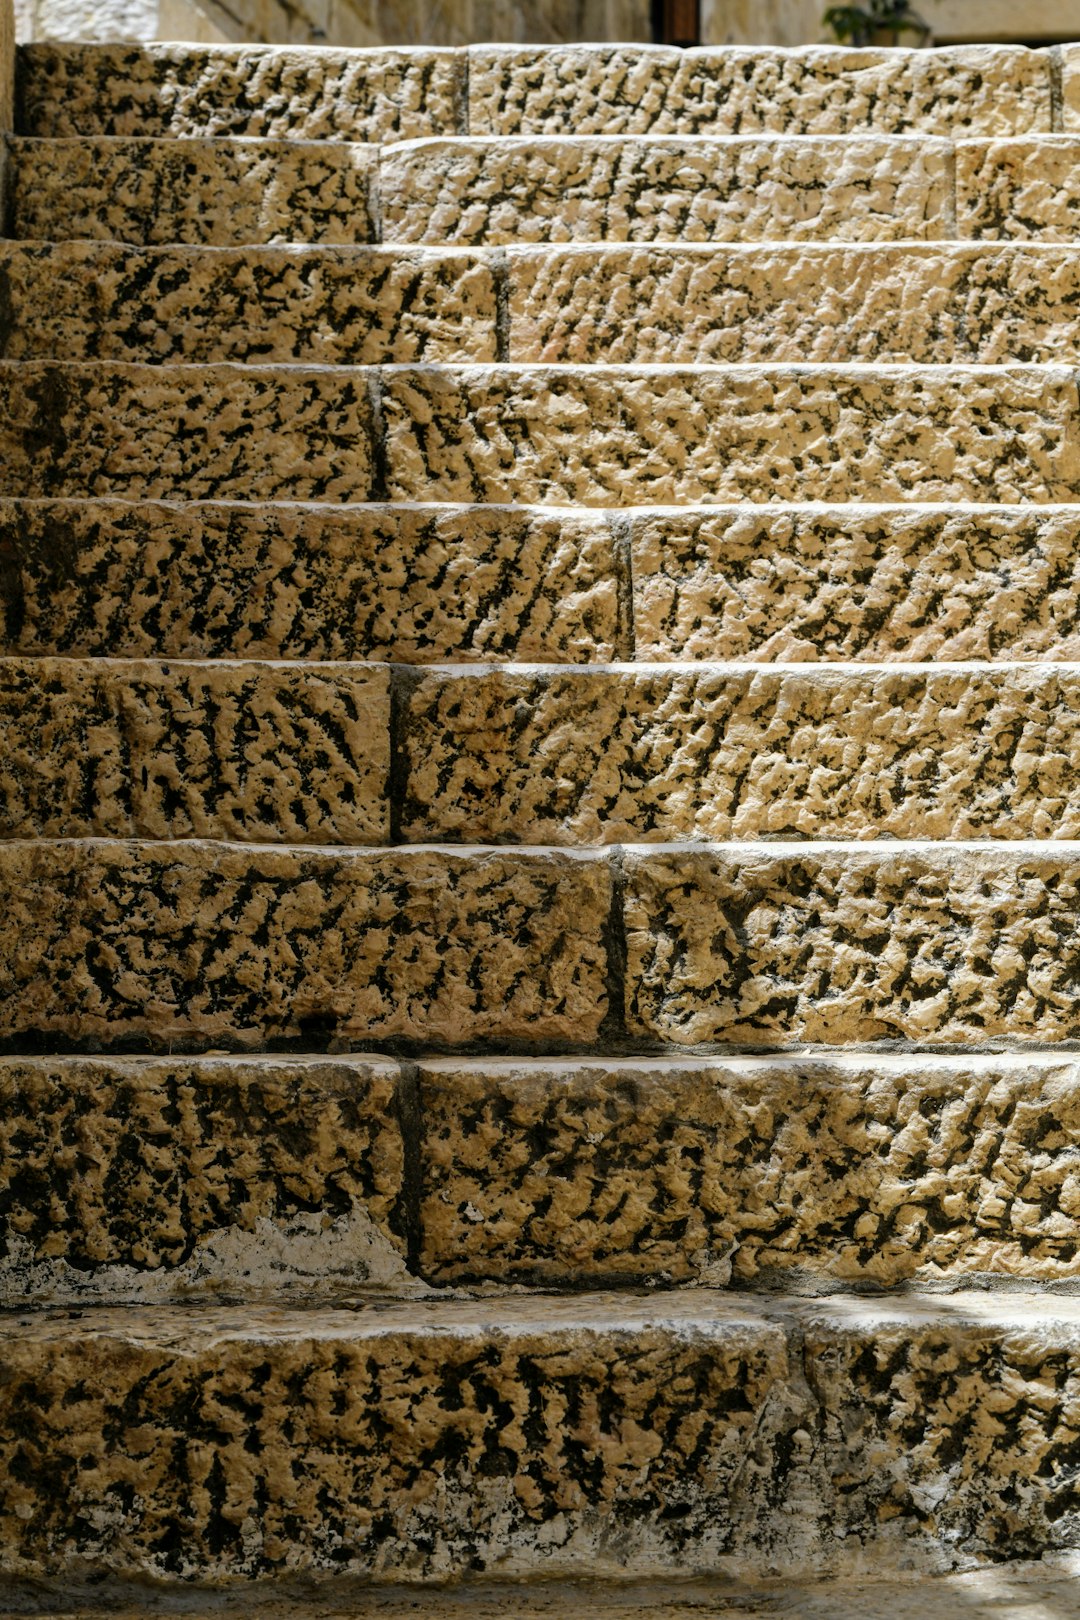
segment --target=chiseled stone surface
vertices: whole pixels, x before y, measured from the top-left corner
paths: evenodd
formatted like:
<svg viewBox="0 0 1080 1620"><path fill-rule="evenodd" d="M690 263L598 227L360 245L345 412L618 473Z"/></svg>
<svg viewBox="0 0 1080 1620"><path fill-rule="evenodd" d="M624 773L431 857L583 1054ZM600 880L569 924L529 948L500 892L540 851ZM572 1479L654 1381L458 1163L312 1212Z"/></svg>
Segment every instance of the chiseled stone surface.
<svg viewBox="0 0 1080 1620"><path fill-rule="evenodd" d="M241 663L182 663L0 658L0 837L189 837L319 844L381 844L389 835L390 679L386 667Z"/></svg>
<svg viewBox="0 0 1080 1620"><path fill-rule="evenodd" d="M13 1317L3 1327L6 1378L0 1388L0 1556L6 1574L234 1577L310 1571L434 1582L456 1574L622 1576L783 1573L790 1579L845 1567L934 1572L981 1560L1070 1549L1078 1527L1070 1457L1080 1425L1080 1315L1075 1301L960 1295L940 1300L733 1303L699 1291L649 1299L594 1295L296 1312L155 1307Z"/></svg>
<svg viewBox="0 0 1080 1620"><path fill-rule="evenodd" d="M1080 1277L1080 1072L1074 1060L918 1059L782 1059L592 1062L427 1060L419 1069L424 1146L421 1263L425 1276L438 1283L482 1279L564 1286L590 1281L782 1283L787 1289L918 1283L963 1285L979 1274L1048 1284Z"/></svg>
<svg viewBox="0 0 1080 1620"><path fill-rule="evenodd" d="M891 139L623 138L496 137L470 140L429 140L382 152L379 185L383 241L505 244L526 241L650 241L851 240L936 239L952 235L948 144L926 137L913 141Z"/></svg>
<svg viewBox="0 0 1080 1620"><path fill-rule="evenodd" d="M315 1051L331 1043L363 1046L394 1037L454 1046L477 1041L588 1043L596 1038L607 1012L605 933L612 894L607 864L585 857L542 852L279 850L210 843L73 842L0 844L0 887L6 926L0 941L0 1043L16 1053L32 1041L117 1048L255 1048L285 1041Z"/></svg>
<svg viewBox="0 0 1080 1620"><path fill-rule="evenodd" d="M990 239L1031 238L1049 242L1074 242L1080 239L1080 139L1075 135L1058 135L1039 139L959 144L956 153L956 174L958 229L962 236Z"/></svg>
<svg viewBox="0 0 1080 1620"><path fill-rule="evenodd" d="M464 57L445 50L379 50L364 52L273 46L207 47L194 44L159 43L139 45L38 43L20 48L18 130L27 135L57 136L116 135L244 137L388 141L454 132L463 128L459 106L464 83Z"/></svg>
<svg viewBox="0 0 1080 1620"><path fill-rule="evenodd" d="M771 511L742 506L711 510L636 514L628 520L633 559L635 636L638 658L897 661L1024 658L1080 660L1080 514L1072 507L1044 510L998 508L975 511L844 507Z"/></svg>
<svg viewBox="0 0 1080 1620"><path fill-rule="evenodd" d="M374 157L366 146L315 142L181 139L85 138L15 140L8 162L11 234L20 238L52 240L74 238L145 244L184 243L222 246L287 242L366 243L375 236L369 194Z"/></svg>
<svg viewBox="0 0 1080 1620"><path fill-rule="evenodd" d="M0 244L0 296L7 318L0 342L4 358L221 362L279 362L369 364L390 361L496 360L496 294L491 265L476 255L450 251L357 248L256 247L207 250L195 247L134 247L111 243L12 244Z"/></svg>
<svg viewBox="0 0 1080 1620"><path fill-rule="evenodd" d="M793 51L764 48L674 50L633 46L556 49L477 47L469 53L469 129L474 134L615 134L654 133L751 134L761 132L800 134L899 133L1011 135L1051 129L1051 89L1048 54L993 46L927 50L823 48Z"/></svg>
<svg viewBox="0 0 1080 1620"><path fill-rule="evenodd" d="M1080 417L1074 373L1061 368L836 368L571 369L507 367L416 370L389 367L384 374L389 494L395 499L547 502L558 505L626 506L701 501L894 500L1073 501L1080 492Z"/></svg>
<svg viewBox="0 0 1080 1620"><path fill-rule="evenodd" d="M432 671L412 684L404 725L404 835L416 841L458 838L479 842L595 844L621 841L780 837L1005 838L1080 838L1080 801L1073 785L1080 754L1080 673L1043 671L753 671L714 666L695 670L483 671L461 674Z"/></svg>
<svg viewBox="0 0 1080 1620"><path fill-rule="evenodd" d="M629 363L864 361L947 363L1056 362L1080 355L1080 266L1071 248L950 244L846 246L767 244L752 247L618 246L527 249L509 252L510 359L516 362Z"/></svg>
<svg viewBox="0 0 1080 1620"><path fill-rule="evenodd" d="M44 1313L5 1324L0 1408L0 1567L12 1575L35 1570L213 1578L305 1571L439 1578L458 1573L622 1572L622 1565L704 1568L736 1542L731 1510L742 1497L761 1503L761 1488L745 1477L750 1440L764 1453L792 1424L785 1332L751 1306L602 1299L393 1306L295 1314L261 1310L91 1312L61 1325Z"/></svg>
<svg viewBox="0 0 1080 1620"><path fill-rule="evenodd" d="M260 1058L188 1060L21 1058L0 1060L0 1299L5 1306L147 1300L172 1296L266 1297L299 1290L407 1285L402 1201L404 1153L399 1125L398 1065L382 1060Z"/></svg>
<svg viewBox="0 0 1080 1620"><path fill-rule="evenodd" d="M130 657L148 656L395 660L413 665L436 661L517 659L583 663L612 657L623 640L614 540L603 514L553 514L496 507L418 508L378 506L172 505L97 500L77 503L0 500L0 646L8 652Z"/></svg>
<svg viewBox="0 0 1080 1620"><path fill-rule="evenodd" d="M110 495L131 498L363 501L372 495L371 404L366 373L333 368L140 365L122 363L0 362L0 494L21 497Z"/></svg>
<svg viewBox="0 0 1080 1620"><path fill-rule="evenodd" d="M631 1040L656 1040L682 1047L705 1043L784 1048L800 1042L844 1046L866 1042L931 1042L949 1046L997 1041L1028 1045L1080 1040L1080 995L1077 990L1080 858L1060 848L989 849L970 846L798 849L765 845L754 849L664 849L626 853L627 1025Z"/></svg>

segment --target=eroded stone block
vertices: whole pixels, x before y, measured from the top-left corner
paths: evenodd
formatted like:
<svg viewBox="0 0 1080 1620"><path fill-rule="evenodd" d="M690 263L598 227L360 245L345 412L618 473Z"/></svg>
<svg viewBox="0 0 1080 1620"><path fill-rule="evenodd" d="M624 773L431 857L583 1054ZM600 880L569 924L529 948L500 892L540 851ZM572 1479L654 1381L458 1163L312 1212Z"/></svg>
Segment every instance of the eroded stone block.
<svg viewBox="0 0 1080 1620"><path fill-rule="evenodd" d="M1021 238L1052 242L1074 242L1080 238L1080 181L1076 178L1080 161L1080 140L1075 136L1043 136L1039 139L959 144L956 155L958 234L968 237L994 239Z"/></svg>

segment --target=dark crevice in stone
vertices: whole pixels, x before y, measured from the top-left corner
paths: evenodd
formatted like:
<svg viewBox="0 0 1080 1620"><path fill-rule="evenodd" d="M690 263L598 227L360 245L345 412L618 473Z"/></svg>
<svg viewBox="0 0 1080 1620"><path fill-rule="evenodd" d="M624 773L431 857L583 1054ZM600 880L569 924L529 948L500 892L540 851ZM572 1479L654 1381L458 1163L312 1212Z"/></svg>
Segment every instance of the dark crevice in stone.
<svg viewBox="0 0 1080 1620"><path fill-rule="evenodd" d="M619 661L632 662L636 656L636 630L634 619L633 567L632 550L632 520L624 514L613 514L608 519L612 535L612 546L615 563L616 590L617 594L615 659Z"/></svg>
<svg viewBox="0 0 1080 1620"><path fill-rule="evenodd" d="M399 1062L399 1076L395 1091L395 1101L403 1151L402 1193L398 1208L391 1217L391 1226L405 1241L407 1267L412 1274L420 1275L423 1154L423 1130L418 1067L408 1060Z"/></svg>
<svg viewBox="0 0 1080 1620"><path fill-rule="evenodd" d="M1054 45L1047 50L1050 97L1050 129L1052 133L1062 133L1064 128L1063 57L1060 45Z"/></svg>
<svg viewBox="0 0 1080 1620"><path fill-rule="evenodd" d="M603 931L603 942L606 954L605 984L608 1002L608 1009L600 1031L600 1041L624 1041L626 1037L625 1021L627 950L624 909L625 879L622 862L622 849L618 846L612 846L608 853L612 881L610 910Z"/></svg>
<svg viewBox="0 0 1080 1620"><path fill-rule="evenodd" d="M375 368L368 379L367 385L371 458L371 473L370 500L375 503L388 501L389 470L387 450L382 380L380 372Z"/></svg>
<svg viewBox="0 0 1080 1620"><path fill-rule="evenodd" d="M408 747L408 718L412 692L425 674L421 668L393 665L390 672L390 715L389 766L387 779L389 842L393 846L407 842L403 834L410 770L410 759Z"/></svg>
<svg viewBox="0 0 1080 1620"><path fill-rule="evenodd" d="M491 254L490 263L495 299L495 363L506 364L512 361L511 346L510 275L508 262L504 251L498 250Z"/></svg>

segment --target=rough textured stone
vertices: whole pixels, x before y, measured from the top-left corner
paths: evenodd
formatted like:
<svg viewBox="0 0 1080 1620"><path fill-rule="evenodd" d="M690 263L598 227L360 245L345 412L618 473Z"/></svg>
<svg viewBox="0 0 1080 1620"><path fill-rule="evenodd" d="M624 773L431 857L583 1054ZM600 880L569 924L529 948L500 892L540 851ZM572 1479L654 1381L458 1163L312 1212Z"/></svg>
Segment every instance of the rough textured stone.
<svg viewBox="0 0 1080 1620"><path fill-rule="evenodd" d="M491 266L474 255L365 248L137 248L108 243L0 244L0 296L7 314L0 349L4 358L103 360L277 362L368 364L389 361L496 360L496 295Z"/></svg>
<svg viewBox="0 0 1080 1620"><path fill-rule="evenodd" d="M14 141L9 161L11 235L31 239L81 238L134 243L200 243L220 246L283 242L365 243L375 236L368 191L374 157L364 146L333 143L85 138Z"/></svg>
<svg viewBox="0 0 1080 1620"><path fill-rule="evenodd" d="M337 665L169 664L103 660L1 659L0 664L0 837L188 837L318 844L379 844L389 835L390 683L388 670Z"/></svg>
<svg viewBox="0 0 1080 1620"><path fill-rule="evenodd" d="M378 180L384 241L479 243L595 241L744 241L776 238L862 240L935 239L952 235L948 145L931 139L693 139L684 137L622 138L534 138L520 142L506 137L467 141L427 141L382 153Z"/></svg>
<svg viewBox="0 0 1080 1620"><path fill-rule="evenodd" d="M475 1278L563 1286L594 1280L784 1283L784 1287L893 1286L906 1282L964 1284L979 1275L1046 1283L1080 1277L1080 1072L1072 1061L917 1058L589 1063L427 1061L420 1072L424 1154L421 1258L424 1274L439 1284Z"/></svg>
<svg viewBox="0 0 1080 1620"><path fill-rule="evenodd" d="M396 1065L383 1060L258 1059L149 1060L13 1059L0 1062L0 1300L10 1309L26 1304L145 1300L175 1295L262 1296L407 1283L402 1204L403 1157Z"/></svg>
<svg viewBox="0 0 1080 1620"><path fill-rule="evenodd" d="M791 1421L782 1396L788 1358L783 1330L747 1307L548 1300L399 1307L303 1313L148 1310L144 1314L96 1312L53 1326L45 1315L5 1325L0 1406L0 1564L8 1573L93 1571L217 1577L303 1571L405 1573L414 1581L482 1570L620 1572L622 1563L698 1567L733 1544L732 1506L740 1491L750 1439L764 1450Z"/></svg>
<svg viewBox="0 0 1080 1620"><path fill-rule="evenodd" d="M480 1040L587 1043L596 1038L607 1011L605 933L611 903L607 866L580 856L490 851L290 851L207 844L67 843L0 844L0 890L7 927L0 939L0 1043L17 1053L36 1040L98 1048L249 1048L288 1041L308 1049L370 1045L394 1037L455 1046Z"/></svg>
<svg viewBox="0 0 1080 1620"><path fill-rule="evenodd" d="M712 511L637 514L629 521L633 558L635 643L640 658L922 660L1039 658L1080 659L1080 514L1072 507L1040 511L996 508L983 511L836 508L775 511L730 506Z"/></svg>
<svg viewBox="0 0 1080 1620"><path fill-rule="evenodd" d="M118 135L216 136L387 141L454 132L461 127L458 110L465 60L455 52L434 50L354 52L253 46L209 48L190 44L113 45L45 43L20 48L18 128L27 135L57 136Z"/></svg>
<svg viewBox="0 0 1080 1620"><path fill-rule="evenodd" d="M505 508L309 507L278 505L134 505L103 500L78 503L0 501L0 644L6 652L57 652L86 656L257 657L299 659L392 659L411 664L455 660L535 659L576 663L611 657L622 639L614 541L602 514L551 515Z"/></svg>
<svg viewBox="0 0 1080 1620"><path fill-rule="evenodd" d="M508 501L617 506L695 501L896 500L1050 501L1075 499L1080 492L1080 420L1074 376L1064 369L1021 367L985 369L757 368L639 369L478 368L428 371L387 368L384 385L389 492L394 499Z"/></svg>
<svg viewBox="0 0 1080 1620"><path fill-rule="evenodd" d="M1080 859L1061 849L991 850L972 846L904 849L839 848L675 849L626 855L627 1021L631 1040L657 1040L683 1047L704 1043L784 1048L796 1043L931 1042L950 1046L997 1041L1050 1044L1080 1039Z"/></svg>
<svg viewBox="0 0 1080 1620"><path fill-rule="evenodd" d="M633 46L557 50L481 47L470 52L469 127L473 134L739 133L844 134L859 132L1004 135L1046 131L1052 127L1049 61L1045 54L991 46L933 51L829 48L789 51L764 48L684 51Z"/></svg>
<svg viewBox="0 0 1080 1620"><path fill-rule="evenodd" d="M944 363L1056 362L1080 355L1080 266L1070 248L879 244L854 247L767 245L749 248L651 246L521 250L508 253L510 284L509 358L515 362L630 363L857 361Z"/></svg>
<svg viewBox="0 0 1080 1620"><path fill-rule="evenodd" d="M0 362L0 494L19 496L79 496L99 494L132 498L232 499L366 500L372 493L371 407L366 374L334 368L130 365L121 363Z"/></svg>
<svg viewBox="0 0 1080 1620"><path fill-rule="evenodd" d="M780 837L1080 838L1080 805L1073 786L1080 758L1080 673L1034 671L737 671L728 666L694 670L429 673L412 686L404 725L402 830L408 839L584 844L622 841Z"/></svg>
<svg viewBox="0 0 1080 1620"><path fill-rule="evenodd" d="M956 172L958 229L962 236L993 239L1033 238L1049 242L1074 242L1080 239L1080 183L1077 179L1080 143L1076 136L1043 136L1039 139L959 144L956 154Z"/></svg>

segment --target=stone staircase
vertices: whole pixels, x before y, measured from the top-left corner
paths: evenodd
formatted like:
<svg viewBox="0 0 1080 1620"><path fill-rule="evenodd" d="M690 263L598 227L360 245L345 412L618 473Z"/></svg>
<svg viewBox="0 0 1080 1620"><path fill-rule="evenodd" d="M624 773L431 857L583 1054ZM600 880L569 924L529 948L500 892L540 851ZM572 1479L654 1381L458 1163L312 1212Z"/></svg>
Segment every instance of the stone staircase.
<svg viewBox="0 0 1080 1620"><path fill-rule="evenodd" d="M0 1568L23 1607L138 1592L141 1615L188 1585L280 1594L290 1582L677 1576L746 1583L947 1572L1065 1552L1080 1544L1080 350L1080 50L684 52L622 48L384 52L36 45L21 52L2 267L0 522L0 1222Z"/></svg>

